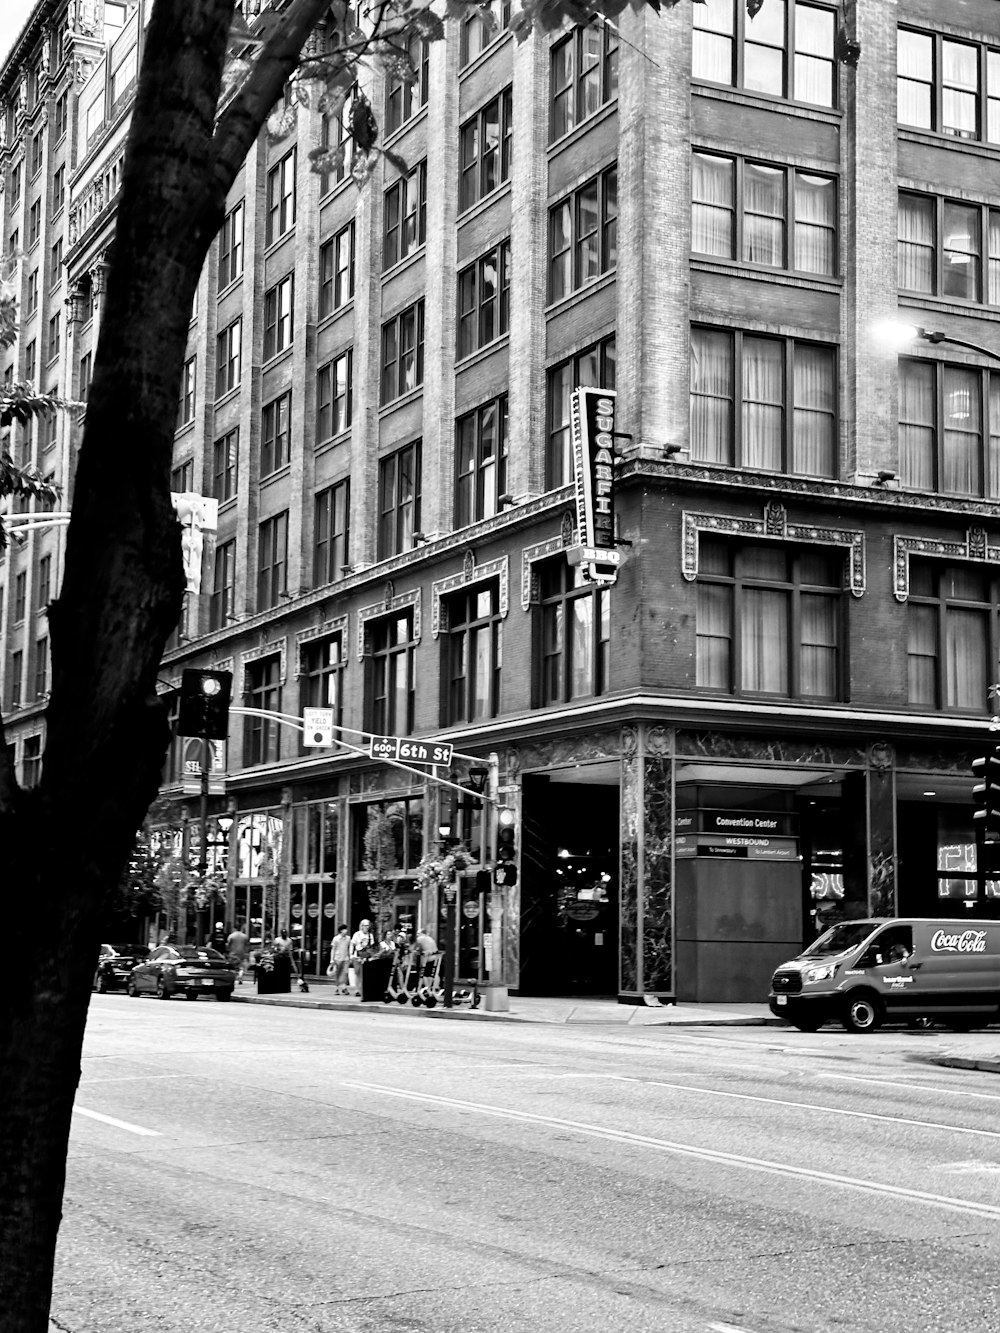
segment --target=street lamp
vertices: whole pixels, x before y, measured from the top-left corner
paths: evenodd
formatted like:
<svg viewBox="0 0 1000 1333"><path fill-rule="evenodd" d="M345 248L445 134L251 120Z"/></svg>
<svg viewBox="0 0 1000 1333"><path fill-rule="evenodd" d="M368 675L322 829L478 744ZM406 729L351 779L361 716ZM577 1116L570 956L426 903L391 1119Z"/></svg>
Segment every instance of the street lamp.
<svg viewBox="0 0 1000 1333"><path fill-rule="evenodd" d="M1000 353L979 344L936 330L928 330L922 326L895 319L886 319L876 324L874 330L879 340L890 346L902 348L914 342L923 341L933 345L946 343L962 347L995 360L1000 360Z"/></svg>

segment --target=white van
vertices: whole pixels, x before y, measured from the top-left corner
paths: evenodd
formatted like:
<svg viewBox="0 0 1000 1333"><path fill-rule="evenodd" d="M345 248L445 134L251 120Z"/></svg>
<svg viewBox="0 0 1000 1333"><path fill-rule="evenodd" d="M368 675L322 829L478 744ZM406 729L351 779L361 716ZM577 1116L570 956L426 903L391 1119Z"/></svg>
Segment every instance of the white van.
<svg viewBox="0 0 1000 1333"><path fill-rule="evenodd" d="M771 1011L803 1031L814 1032L827 1021L840 1021L850 1032L873 1032L885 1021L937 1020L956 1030L967 1030L1000 1019L1000 921L986 920L967 922L948 919L892 918L842 922L824 933L800 955L779 967L772 977L769 1002Z"/></svg>

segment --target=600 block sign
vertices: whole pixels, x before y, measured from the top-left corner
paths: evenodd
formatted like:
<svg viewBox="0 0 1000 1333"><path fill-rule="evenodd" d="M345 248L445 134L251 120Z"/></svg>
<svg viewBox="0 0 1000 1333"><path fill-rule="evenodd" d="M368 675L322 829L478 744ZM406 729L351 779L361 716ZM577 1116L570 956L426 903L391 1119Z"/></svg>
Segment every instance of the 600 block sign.
<svg viewBox="0 0 1000 1333"><path fill-rule="evenodd" d="M450 765L454 748L451 744L418 741L397 737L372 737L370 744L370 758L375 759L386 759L420 763Z"/></svg>

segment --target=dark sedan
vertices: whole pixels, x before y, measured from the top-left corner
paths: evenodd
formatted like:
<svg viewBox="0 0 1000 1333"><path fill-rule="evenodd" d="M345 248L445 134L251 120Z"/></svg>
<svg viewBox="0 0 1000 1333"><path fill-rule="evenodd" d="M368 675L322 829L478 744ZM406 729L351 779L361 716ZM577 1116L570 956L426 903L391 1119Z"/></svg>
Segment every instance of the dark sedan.
<svg viewBox="0 0 1000 1333"><path fill-rule="evenodd" d="M126 987L129 976L134 966L143 961L149 954L149 947L120 943L116 944L102 943L93 981L92 988L103 994L111 990Z"/></svg>
<svg viewBox="0 0 1000 1333"><path fill-rule="evenodd" d="M184 994L186 999L195 1000L201 995L213 993L218 1001L228 1001L232 997L238 973L217 950L207 946L163 945L152 950L147 959L132 969L127 982L127 992L131 997L146 993L153 994L162 999L168 999L178 994Z"/></svg>

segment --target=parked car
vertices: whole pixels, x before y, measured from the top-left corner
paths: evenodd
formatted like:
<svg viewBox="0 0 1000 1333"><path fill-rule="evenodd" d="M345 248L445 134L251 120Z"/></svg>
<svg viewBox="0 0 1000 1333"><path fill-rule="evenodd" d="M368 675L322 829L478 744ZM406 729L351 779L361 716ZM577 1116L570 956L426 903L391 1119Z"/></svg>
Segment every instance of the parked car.
<svg viewBox="0 0 1000 1333"><path fill-rule="evenodd" d="M163 945L152 950L146 960L131 969L126 985L127 993L133 997L147 992L165 1000L183 992L187 1000L194 1000L204 994L214 994L218 1001L228 1001L232 997L237 978L237 972L222 954L209 946Z"/></svg>
<svg viewBox="0 0 1000 1333"><path fill-rule="evenodd" d="M148 947L122 943L102 943L92 985L92 988L103 994L111 990L125 987L129 976L134 966L145 959L150 952Z"/></svg>

